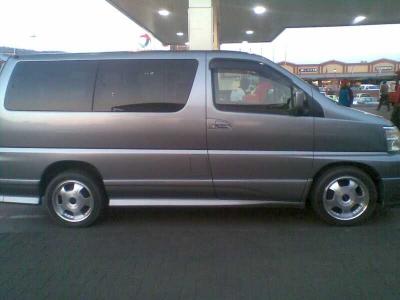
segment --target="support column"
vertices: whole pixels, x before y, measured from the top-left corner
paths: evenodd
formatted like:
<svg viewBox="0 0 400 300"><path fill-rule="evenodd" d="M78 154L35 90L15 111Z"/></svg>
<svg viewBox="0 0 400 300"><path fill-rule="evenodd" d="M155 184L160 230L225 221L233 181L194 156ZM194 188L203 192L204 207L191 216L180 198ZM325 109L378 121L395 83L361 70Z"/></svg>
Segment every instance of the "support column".
<svg viewBox="0 0 400 300"><path fill-rule="evenodd" d="M219 49L219 17L218 8L219 10L218 0L189 0L188 18L189 46L190 50L213 50Z"/></svg>

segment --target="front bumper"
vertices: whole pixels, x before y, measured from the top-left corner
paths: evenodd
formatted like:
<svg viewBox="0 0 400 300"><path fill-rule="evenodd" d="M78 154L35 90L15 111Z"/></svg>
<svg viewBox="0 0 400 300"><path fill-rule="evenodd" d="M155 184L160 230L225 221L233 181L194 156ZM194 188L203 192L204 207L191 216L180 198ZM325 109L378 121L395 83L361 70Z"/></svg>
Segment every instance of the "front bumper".
<svg viewBox="0 0 400 300"><path fill-rule="evenodd" d="M386 207L390 207L400 205L400 177L396 178L383 178L381 182L380 197L383 206Z"/></svg>

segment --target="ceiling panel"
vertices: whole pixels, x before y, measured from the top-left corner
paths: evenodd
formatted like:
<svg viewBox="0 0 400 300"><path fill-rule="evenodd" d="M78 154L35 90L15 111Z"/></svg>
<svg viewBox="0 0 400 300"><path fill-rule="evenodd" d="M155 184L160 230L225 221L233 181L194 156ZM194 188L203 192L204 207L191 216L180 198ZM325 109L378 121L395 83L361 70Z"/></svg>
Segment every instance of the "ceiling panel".
<svg viewBox="0 0 400 300"><path fill-rule="evenodd" d="M364 15L368 18L361 24L393 24L400 23L400 0L276 0L220 0L220 38L222 43L231 42L240 42L244 40L251 42L270 42L286 28L295 27L308 27L341 26L352 25L352 21L356 15ZM137 23L151 32L165 44L183 44L188 40L187 33L187 20L188 0L107 0L112 4ZM255 5L264 5L269 10L263 15L255 15L252 9ZM160 8L168 9L171 13L168 17L163 17L158 14ZM245 30L254 30L252 37L245 34ZM185 32L185 36L179 37L175 34L180 31Z"/></svg>

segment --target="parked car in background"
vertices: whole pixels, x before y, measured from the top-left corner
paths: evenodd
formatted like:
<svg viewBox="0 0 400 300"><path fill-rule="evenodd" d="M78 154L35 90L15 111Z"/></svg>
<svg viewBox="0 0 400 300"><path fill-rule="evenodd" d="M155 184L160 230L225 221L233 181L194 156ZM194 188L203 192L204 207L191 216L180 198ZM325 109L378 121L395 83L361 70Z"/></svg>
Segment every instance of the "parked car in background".
<svg viewBox="0 0 400 300"><path fill-rule="evenodd" d="M354 105L376 105L379 103L379 99L378 98L365 93L358 93L354 99L353 104Z"/></svg>
<svg viewBox="0 0 400 300"><path fill-rule="evenodd" d="M336 102L337 102L339 101L339 97L337 95L329 94L331 95L326 95L328 98Z"/></svg>
<svg viewBox="0 0 400 300"><path fill-rule="evenodd" d="M375 90L379 91L380 89L379 85L367 84L364 84L360 85L360 90L370 90L377 91Z"/></svg>

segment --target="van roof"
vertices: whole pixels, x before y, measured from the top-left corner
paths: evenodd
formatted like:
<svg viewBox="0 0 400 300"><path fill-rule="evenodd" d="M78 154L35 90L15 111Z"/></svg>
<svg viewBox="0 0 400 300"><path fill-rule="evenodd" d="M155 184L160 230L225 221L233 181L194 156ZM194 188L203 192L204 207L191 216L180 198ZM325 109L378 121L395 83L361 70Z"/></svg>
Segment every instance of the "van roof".
<svg viewBox="0 0 400 300"><path fill-rule="evenodd" d="M127 51L119 52L107 52L85 53L44 53L20 55L15 55L10 57L11 59L22 60L42 60L67 59L65 60L73 59L77 59L81 60L88 59L118 59L140 57L164 57L181 57L197 55L203 55L207 53L211 53L223 57L227 57L232 56L236 58L240 57L250 59L252 58L265 59L267 58L258 55L252 54L236 51L218 50L200 51L195 50L185 51L172 51L158 50L156 51L147 51L131 52Z"/></svg>

